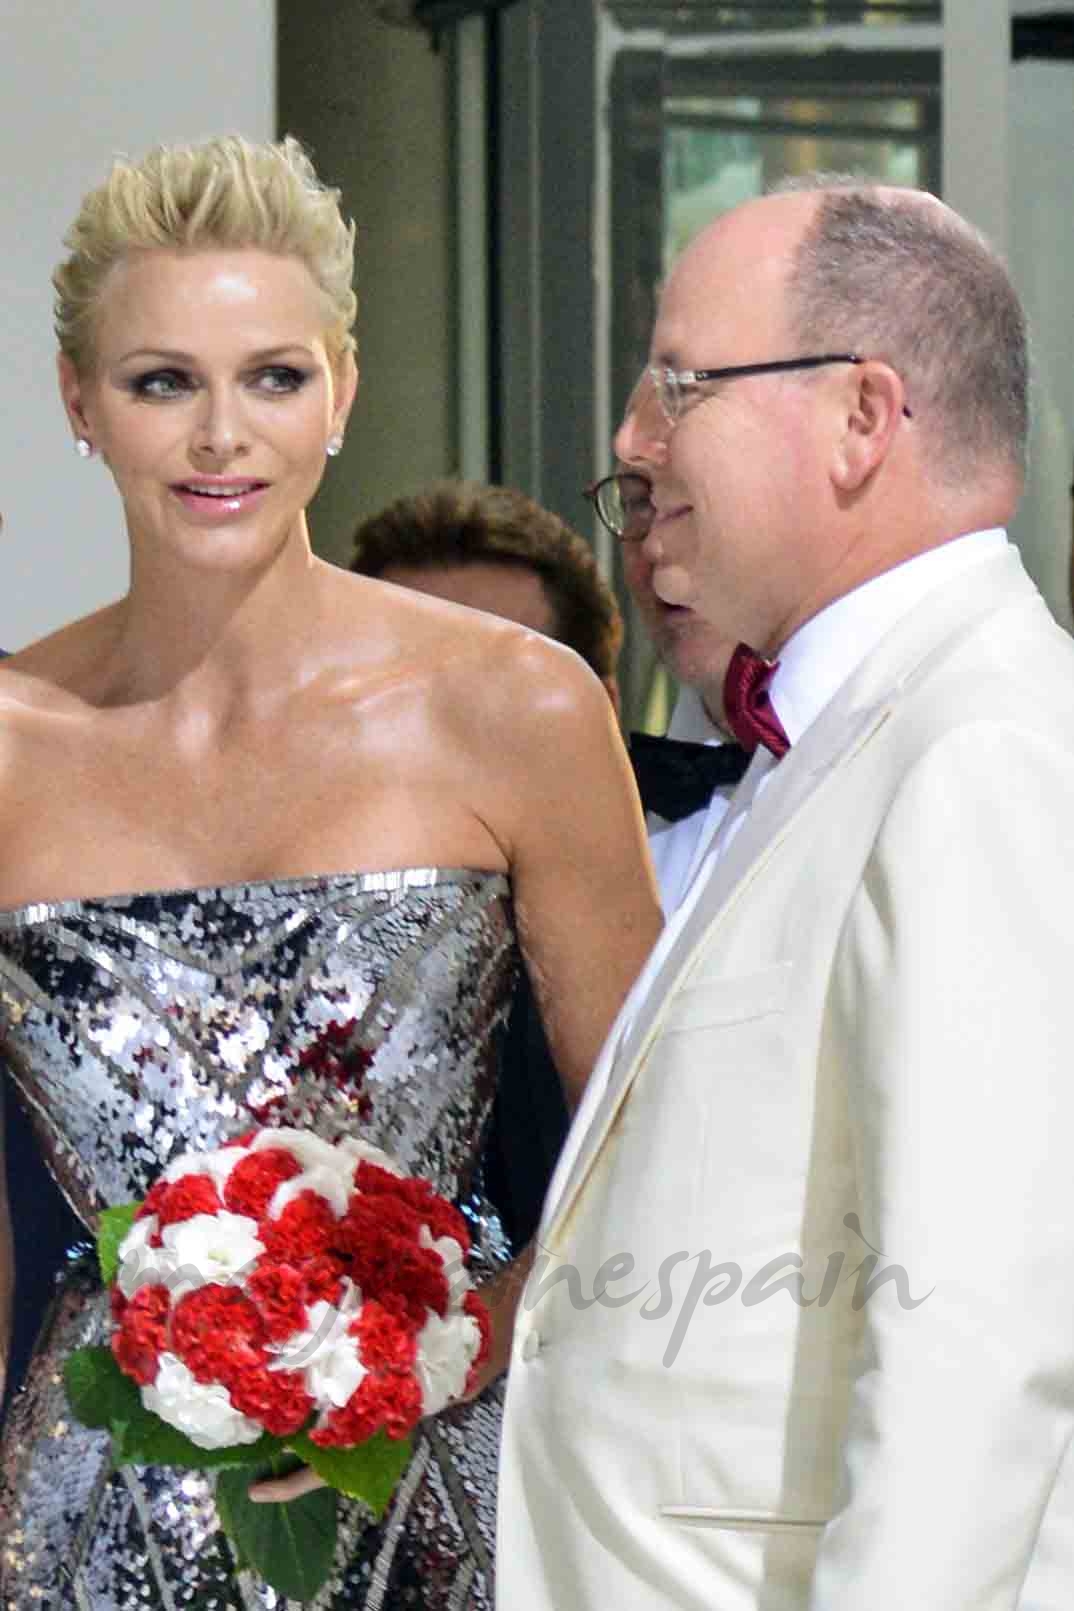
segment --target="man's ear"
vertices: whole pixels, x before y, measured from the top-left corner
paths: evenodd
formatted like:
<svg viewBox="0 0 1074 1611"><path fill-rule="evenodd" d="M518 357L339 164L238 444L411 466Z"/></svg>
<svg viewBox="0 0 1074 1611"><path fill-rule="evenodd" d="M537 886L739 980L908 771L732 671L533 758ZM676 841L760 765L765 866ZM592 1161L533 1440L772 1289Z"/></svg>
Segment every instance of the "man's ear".
<svg viewBox="0 0 1074 1611"><path fill-rule="evenodd" d="M61 351L57 356L57 370L60 394L69 422L76 438L82 438L93 441L92 431L84 409L84 384L72 360Z"/></svg>
<svg viewBox="0 0 1074 1611"><path fill-rule="evenodd" d="M841 493L857 492L886 459L905 415L905 394L901 378L890 366L880 361L869 360L850 369L847 379L846 407L842 432L833 457L832 480Z"/></svg>

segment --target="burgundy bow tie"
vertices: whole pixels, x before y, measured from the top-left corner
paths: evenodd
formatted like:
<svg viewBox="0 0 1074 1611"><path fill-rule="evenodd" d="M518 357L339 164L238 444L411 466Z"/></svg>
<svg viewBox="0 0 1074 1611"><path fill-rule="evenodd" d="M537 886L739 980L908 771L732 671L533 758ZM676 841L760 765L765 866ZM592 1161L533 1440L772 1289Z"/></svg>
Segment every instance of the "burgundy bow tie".
<svg viewBox="0 0 1074 1611"><path fill-rule="evenodd" d="M779 661L767 661L744 643L739 643L731 658L724 681L724 711L727 725L740 744L751 753L760 745L764 746L779 760L790 747L790 741L771 703L768 688Z"/></svg>

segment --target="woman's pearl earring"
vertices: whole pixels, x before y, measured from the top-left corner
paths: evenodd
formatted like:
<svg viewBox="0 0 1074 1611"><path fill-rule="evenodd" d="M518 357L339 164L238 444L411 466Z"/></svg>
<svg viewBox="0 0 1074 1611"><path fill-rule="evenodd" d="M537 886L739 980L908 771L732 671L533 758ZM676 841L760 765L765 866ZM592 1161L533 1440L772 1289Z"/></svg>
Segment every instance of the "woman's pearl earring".
<svg viewBox="0 0 1074 1611"><path fill-rule="evenodd" d="M79 436L75 442L75 450L79 457L85 460L90 458L93 453L93 448L91 442L83 436Z"/></svg>
<svg viewBox="0 0 1074 1611"><path fill-rule="evenodd" d="M343 436L341 432L335 432L329 438L326 445L326 451L327 455L333 457L338 456L342 448L343 442Z"/></svg>

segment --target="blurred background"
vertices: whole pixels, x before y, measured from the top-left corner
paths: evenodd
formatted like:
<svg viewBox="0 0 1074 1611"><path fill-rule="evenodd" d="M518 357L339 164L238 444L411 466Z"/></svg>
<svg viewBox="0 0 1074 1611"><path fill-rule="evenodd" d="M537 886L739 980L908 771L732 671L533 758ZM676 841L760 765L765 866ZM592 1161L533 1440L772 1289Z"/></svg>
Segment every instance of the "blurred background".
<svg viewBox="0 0 1074 1611"><path fill-rule="evenodd" d="M1032 319L1037 367L1031 480L1014 535L1055 614L1068 628L1074 411L1074 4L1046 7L1017 0L765 0L740 5L655 0L160 0L0 0L0 185L4 217L2 362L0 366L0 643L11 649L124 590L126 553L106 470L76 460L55 391L49 276L79 198L118 152L233 129L258 139L296 133L358 221L361 390L343 454L331 464L311 517L317 551L345 563L358 519L441 475L459 474L511 483L548 505L595 543L605 572L617 582L615 546L593 529L580 489L610 467L610 440L618 412L645 358L655 295L669 260L709 218L781 177L821 166L932 187L980 226L1006 254ZM631 620L622 671L627 723L660 729L671 693Z"/></svg>

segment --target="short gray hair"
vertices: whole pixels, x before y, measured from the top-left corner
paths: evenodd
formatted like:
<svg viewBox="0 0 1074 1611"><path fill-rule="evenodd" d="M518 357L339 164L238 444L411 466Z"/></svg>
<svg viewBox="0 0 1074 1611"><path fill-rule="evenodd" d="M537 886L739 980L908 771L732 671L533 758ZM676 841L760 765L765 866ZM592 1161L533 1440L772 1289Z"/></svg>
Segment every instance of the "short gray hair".
<svg viewBox="0 0 1074 1611"><path fill-rule="evenodd" d="M1028 342L1024 312L1004 264L988 241L967 221L918 190L883 187L852 176L816 175L778 187L781 191L821 191L818 209L797 248L788 286L789 317L804 351L851 351L888 361L905 382L908 405L926 432L931 463L942 480L959 484L998 466L1024 474L1028 425Z"/></svg>

